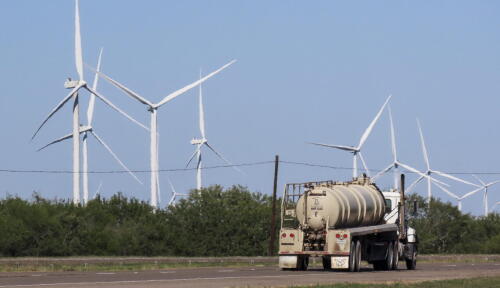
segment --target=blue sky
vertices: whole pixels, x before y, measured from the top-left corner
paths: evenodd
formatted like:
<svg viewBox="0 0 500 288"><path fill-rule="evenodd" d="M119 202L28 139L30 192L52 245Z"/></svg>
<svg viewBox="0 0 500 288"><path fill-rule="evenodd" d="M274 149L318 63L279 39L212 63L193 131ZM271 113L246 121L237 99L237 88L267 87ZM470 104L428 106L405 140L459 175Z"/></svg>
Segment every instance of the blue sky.
<svg viewBox="0 0 500 288"><path fill-rule="evenodd" d="M82 0L80 5L84 62L95 65L99 48L104 47L102 70L155 103L171 92L197 79L199 69L212 70L233 59L239 59L236 64L207 82L204 87L207 139L233 163L241 163L272 160L276 153L284 160L351 167L351 156L347 153L306 145L307 141L354 145L388 95L393 94L391 102L395 120L399 155L402 162L424 170L415 119L421 119L433 169L450 172L500 172L499 136L498 131L500 99L500 62L499 3L495 1L319 1L311 3L292 1L154 1ZM1 169L71 170L71 143L62 143L41 152L35 150L48 142L69 132L71 128L70 105L52 118L33 142L28 141L35 129L48 113L66 94L63 84L67 77L76 77L73 52L74 2L69 0L39 1L2 1L0 12L0 75L2 90L0 95ZM197 92L193 90L162 107L159 113L161 169L182 168L194 149L188 142L197 135ZM149 169L149 135L97 101L94 127L131 169L142 170ZM28 198L34 190L46 197L70 198L71 194L71 176L66 174L22 174L0 173L0 197L10 194ZM254 191L271 194L273 165L243 167L246 176L229 169L215 169L204 172L204 184L242 184ZM141 186L125 174L98 174L90 176L91 193L102 181L102 193L107 196L119 191L145 200L149 198L149 178L147 174L138 174L145 184ZM391 161L387 112L385 112L365 145L365 158L370 168L383 168ZM284 164L280 168L280 193L283 183L327 179L348 179L351 171L297 166ZM145 124L149 124L149 115L145 108L102 80L98 89L117 105ZM91 170L120 170L120 166L93 140L89 159ZM179 192L195 187L195 172L168 172ZM482 194L478 194L463 201L464 210L477 215L482 211ZM161 173L162 206L170 195L166 174ZM220 165L220 161L207 151L204 157L206 166ZM499 186L490 189L489 204L500 201ZM455 193L464 194L472 188L450 182ZM435 188L434 195L447 201L451 199ZM391 176L381 179L380 186L389 187ZM496 180L500 175L483 175L485 181ZM417 192L426 196L426 185L420 185ZM85 110L88 97L85 93L81 98ZM93 76L87 69L86 79Z"/></svg>

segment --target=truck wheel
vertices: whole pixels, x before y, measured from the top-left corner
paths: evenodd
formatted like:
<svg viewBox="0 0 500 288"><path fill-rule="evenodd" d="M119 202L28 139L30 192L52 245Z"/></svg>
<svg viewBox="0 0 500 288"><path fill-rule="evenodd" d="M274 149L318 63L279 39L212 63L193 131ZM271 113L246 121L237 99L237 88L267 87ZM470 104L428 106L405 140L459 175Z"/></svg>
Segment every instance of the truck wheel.
<svg viewBox="0 0 500 288"><path fill-rule="evenodd" d="M304 268L301 270L306 271L308 269L309 259L309 257L308 256L304 256L303 260L303 264L302 268Z"/></svg>
<svg viewBox="0 0 500 288"><path fill-rule="evenodd" d="M387 254L386 259L384 265L384 270L390 270L393 268L394 252L394 246L393 242L390 242L387 248Z"/></svg>
<svg viewBox="0 0 500 288"><path fill-rule="evenodd" d="M417 253L416 249L413 247L412 255L410 259L406 259L406 266L408 270L414 270L416 269Z"/></svg>
<svg viewBox="0 0 500 288"><path fill-rule="evenodd" d="M358 241L356 241L355 252L355 257L354 262L355 260L354 266L354 270L355 272L359 272L360 271L361 253L361 243L358 239Z"/></svg>
<svg viewBox="0 0 500 288"><path fill-rule="evenodd" d="M298 256L297 270L302 271L306 271L308 267L309 259L307 256Z"/></svg>
<svg viewBox="0 0 500 288"><path fill-rule="evenodd" d="M398 270L399 258L399 242L397 241L395 241L394 244L393 254L394 256L392 268L392 270Z"/></svg>
<svg viewBox="0 0 500 288"><path fill-rule="evenodd" d="M356 243L355 241L351 241L350 249L349 262L349 272L353 272L355 271L356 255Z"/></svg>
<svg viewBox="0 0 500 288"><path fill-rule="evenodd" d="M323 269L326 270L331 270L331 256L323 256L322 259Z"/></svg>

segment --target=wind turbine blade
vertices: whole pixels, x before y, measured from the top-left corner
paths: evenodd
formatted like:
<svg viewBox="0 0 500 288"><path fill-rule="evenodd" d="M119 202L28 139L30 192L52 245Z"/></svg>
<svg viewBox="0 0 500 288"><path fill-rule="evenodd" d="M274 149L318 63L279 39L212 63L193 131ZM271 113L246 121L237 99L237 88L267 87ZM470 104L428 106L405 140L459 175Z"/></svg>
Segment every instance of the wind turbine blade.
<svg viewBox="0 0 500 288"><path fill-rule="evenodd" d="M38 128L33 135L31 139L32 140L33 140L41 129L50 118L61 108L72 98L73 94L77 92L84 84L79 84L79 85L72 89L70 93L60 102L57 104L55 108L51 111Z"/></svg>
<svg viewBox="0 0 500 288"><path fill-rule="evenodd" d="M86 86L85 85L85 89L86 89L91 93L92 93L110 107L134 123L138 125L144 129L148 131L149 131L149 128L144 125L130 116L125 112L116 106L101 94L95 90L92 89Z"/></svg>
<svg viewBox="0 0 500 288"><path fill-rule="evenodd" d="M177 194L177 193L173 185L173 183L172 183L170 178L168 176L167 179L171 188L171 189L173 193L173 194Z"/></svg>
<svg viewBox="0 0 500 288"><path fill-rule="evenodd" d="M388 106L389 117L390 123L391 140L391 144L393 159L395 163L398 159L397 158L397 151L396 144L394 127L393 122L392 112L390 104Z"/></svg>
<svg viewBox="0 0 500 288"><path fill-rule="evenodd" d="M463 183L469 185L477 187L483 187L479 185L478 185L462 179L446 173L440 171L432 170L432 172L437 174L443 177Z"/></svg>
<svg viewBox="0 0 500 288"><path fill-rule="evenodd" d="M72 134L68 134L49 143L42 147L37 150L38 151L40 151L54 144L61 142L65 140L70 139L72 138L73 134L71 133Z"/></svg>
<svg viewBox="0 0 500 288"><path fill-rule="evenodd" d="M479 187L481 188L478 188L467 193L462 196L461 199L464 199L484 189L482 188L484 187Z"/></svg>
<svg viewBox="0 0 500 288"><path fill-rule="evenodd" d="M484 184L484 186L488 187L498 183L500 183L500 180L496 180L498 181L489 182L491 183Z"/></svg>
<svg viewBox="0 0 500 288"><path fill-rule="evenodd" d="M408 188L406 188L406 192L410 192L413 188L414 187L422 180L426 177L422 176L420 176L420 177L408 186Z"/></svg>
<svg viewBox="0 0 500 288"><path fill-rule="evenodd" d="M484 186L486 186L486 183L480 179L480 178L473 174L472 176L476 179Z"/></svg>
<svg viewBox="0 0 500 288"><path fill-rule="evenodd" d="M177 195L173 194L168 204L168 206L170 206L174 203L175 199L175 196Z"/></svg>
<svg viewBox="0 0 500 288"><path fill-rule="evenodd" d="M75 3L75 59L76 69L78 73L80 82L84 80L83 75L83 58L82 54L81 37L80 25L79 6L79 0L76 0Z"/></svg>
<svg viewBox="0 0 500 288"><path fill-rule="evenodd" d="M168 102L173 99L182 94L186 92L200 84L219 73L220 72L231 65L236 62L236 60L232 60L232 61L202 78L168 95L161 101L153 107L157 108Z"/></svg>
<svg viewBox="0 0 500 288"><path fill-rule="evenodd" d="M373 129L373 128L380 117L385 107L388 103L392 96L393 95L389 95L389 96L386 100L381 108L378 112L375 117L370 124L363 134L357 147L359 149L361 148L367 139Z"/></svg>
<svg viewBox="0 0 500 288"><path fill-rule="evenodd" d="M205 139L205 125L204 112L202 96L202 84L200 84L199 87L199 118L200 132L203 139ZM200 80L201 78L201 69L200 71Z"/></svg>
<svg viewBox="0 0 500 288"><path fill-rule="evenodd" d="M434 178L428 175L423 173L412 167L402 163L398 162L398 165L404 168L409 171L417 174L431 180L431 181L436 182L447 187L449 187L449 184L445 183Z"/></svg>
<svg viewBox="0 0 500 288"><path fill-rule="evenodd" d="M200 149L201 145L198 145L198 146L195 150L194 152L190 157L186 165L186 169L187 168L194 158Z"/></svg>
<svg viewBox="0 0 500 288"><path fill-rule="evenodd" d="M460 197L450 191L441 185L437 183L433 182L433 184L439 188L447 194L453 198L458 199L456 200L461 200Z"/></svg>
<svg viewBox="0 0 500 288"><path fill-rule="evenodd" d="M348 146L338 145L325 144L321 143L307 142L309 144L326 147L331 148L333 148L342 150L351 152L355 152L359 151L355 148L357 147Z"/></svg>
<svg viewBox="0 0 500 288"><path fill-rule="evenodd" d="M378 178L388 172L394 168L394 164L392 162L391 164L381 171L376 174L376 175L370 178L373 180L374 180Z"/></svg>
<svg viewBox="0 0 500 288"><path fill-rule="evenodd" d="M95 94L91 93L89 101L89 103L87 111L87 119L88 125L92 125L93 117L95 102ZM97 91L97 87L99 76L97 73L95 73L92 88L92 90ZM99 54L96 70L100 72L102 54L103 50L101 47Z"/></svg>
<svg viewBox="0 0 500 288"><path fill-rule="evenodd" d="M174 202L177 194L173 185L169 177L167 175L167 179L171 188L172 192L172 196L168 204L168 206L171 206Z"/></svg>
<svg viewBox="0 0 500 288"><path fill-rule="evenodd" d="M423 153L425 162L427 166L427 169L430 170L430 166L428 153L425 142L423 134L421 127L420 122L417 117L417 124L419 132L421 143Z"/></svg>
<svg viewBox="0 0 500 288"><path fill-rule="evenodd" d="M61 142L65 140L70 139L74 136L72 135L74 134L70 133L53 141L38 149L37 152L42 150L54 144ZM92 128L88 126L84 126L86 127L80 127L80 134L90 131Z"/></svg>
<svg viewBox="0 0 500 288"><path fill-rule="evenodd" d="M152 103L138 94L117 81L111 78L102 72L95 69L89 65L86 65L89 69L93 71L113 85L119 89L123 91L132 98L150 107L154 107L153 103Z"/></svg>
<svg viewBox="0 0 500 288"><path fill-rule="evenodd" d="M369 176L370 176L370 172L363 157L361 152L358 153L361 160L362 164L365 169L366 175Z"/></svg>
<svg viewBox="0 0 500 288"><path fill-rule="evenodd" d="M233 165L233 164L226 159L219 153L210 145L206 142L205 141L205 145L217 155L218 157L229 165L231 165L232 167L232 168L241 173L244 175L245 175L242 170L235 166L232 166Z"/></svg>
<svg viewBox="0 0 500 288"><path fill-rule="evenodd" d="M100 181L99 185L95 193L94 194L93 198L91 199L95 199L98 194L99 194L102 187L102 183L103 185L102 181Z"/></svg>
<svg viewBox="0 0 500 288"><path fill-rule="evenodd" d="M125 165L113 151L94 131L91 131L91 133L96 139L112 156L119 164L122 168L126 170L136 181L142 185L144 185L129 168Z"/></svg>

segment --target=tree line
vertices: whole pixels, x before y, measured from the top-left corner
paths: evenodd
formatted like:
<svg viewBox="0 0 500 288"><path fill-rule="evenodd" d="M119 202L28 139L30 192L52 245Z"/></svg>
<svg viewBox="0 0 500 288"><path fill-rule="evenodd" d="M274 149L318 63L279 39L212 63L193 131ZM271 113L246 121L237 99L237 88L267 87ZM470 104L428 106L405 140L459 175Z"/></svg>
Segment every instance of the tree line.
<svg viewBox="0 0 500 288"><path fill-rule="evenodd" d="M0 256L6 257L19 256L263 256L267 254L270 237L270 224L272 204L272 197L258 193L253 193L243 186L235 186L225 189L219 185L201 189L201 193L192 191L186 199L181 199L176 205L153 211L147 202L127 198L119 193L108 199L97 197L85 206L75 205L67 201L45 199L35 194L31 200L24 200L17 197L9 197L0 201ZM433 199L429 209L421 196L411 195L410 200L419 203L418 213L409 219L411 225L416 228L419 235L420 246L419 253L500 253L500 215L491 213L488 217L477 217L460 213L455 206ZM276 220L276 235L279 235L279 212ZM280 199L276 202L279 210Z"/></svg>

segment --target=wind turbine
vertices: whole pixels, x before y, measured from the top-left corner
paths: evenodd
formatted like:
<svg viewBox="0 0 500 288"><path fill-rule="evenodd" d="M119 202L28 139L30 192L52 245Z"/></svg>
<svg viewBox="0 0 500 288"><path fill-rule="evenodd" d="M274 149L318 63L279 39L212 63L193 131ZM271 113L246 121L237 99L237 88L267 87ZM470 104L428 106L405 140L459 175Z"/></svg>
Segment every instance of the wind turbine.
<svg viewBox="0 0 500 288"><path fill-rule="evenodd" d="M91 93L87 111L87 126L80 126L80 134L83 134L83 149L82 158L83 166L82 170L83 182L83 202L85 205L88 201L89 192L88 177L88 146L87 142L90 134L105 148L118 163L123 168L139 183L143 186L143 184L136 176L119 158L110 147L95 131L93 125L92 126L95 104L95 95ZM39 149L38 151L42 150L54 144L73 138L73 134L69 134L53 141ZM96 72L93 83L92 88L95 92L97 90L98 78L99 78ZM97 66L97 70L100 70L102 55L102 49L100 50ZM148 128L141 124L144 129L148 130Z"/></svg>
<svg viewBox="0 0 500 288"><path fill-rule="evenodd" d="M484 212L484 216L487 216L489 212L488 209L488 188L493 185L500 183L500 180L495 181L487 183L486 183L478 177L476 175L472 175L481 183L481 186L477 185L474 185L478 187L477 189L471 191L464 195L464 197L467 196L467 197L472 195L482 190L484 191L483 198Z"/></svg>
<svg viewBox="0 0 500 288"><path fill-rule="evenodd" d="M188 196L188 194L181 194L177 193L170 179L168 177L168 181L170 185L172 192L172 196L168 204L168 206L175 205L175 203L176 197L181 196Z"/></svg>
<svg viewBox="0 0 500 288"><path fill-rule="evenodd" d="M385 107L388 103L392 96L393 95L389 95L389 96L386 100L383 105L374 118L361 137L359 142L357 146L353 146L335 145L319 143L308 143L311 144L321 146L338 149L342 150L347 151L353 154L353 178L356 178L358 174L357 164L357 160L358 154L366 173L368 176L370 175L369 170L362 155L361 151L362 147L367 139L376 123L380 117Z"/></svg>
<svg viewBox="0 0 500 288"><path fill-rule="evenodd" d="M419 119L416 119L419 132L421 145L424 158L426 165L427 170L423 173L429 176L436 174L446 178L472 186L479 187L478 185L451 175L440 171L431 169L430 164L428 151L425 142ZM431 178L427 176L428 199L429 204L432 197ZM420 182L424 177L422 176L417 179L408 187L408 191ZM442 182L437 182L440 184L448 185Z"/></svg>
<svg viewBox="0 0 500 288"><path fill-rule="evenodd" d="M79 157L80 153L80 140L79 136L81 129L80 130L79 113L79 92L82 88L92 93L109 106L134 122L139 125L142 125L130 117L114 105L103 96L88 86L84 79L83 72L83 62L80 27L79 6L79 0L75 0L75 64L78 76L78 80L72 80L69 77L65 84L65 88L71 89L71 90L64 99L57 104L40 125L31 138L33 140L41 129L49 119L67 103L71 99L73 99L72 135L73 143L73 203L78 204L80 203L80 161Z"/></svg>
<svg viewBox="0 0 500 288"><path fill-rule="evenodd" d="M500 201L499 201L495 203L491 208L492 212L496 207L496 206L500 205Z"/></svg>
<svg viewBox="0 0 500 288"><path fill-rule="evenodd" d="M395 131L393 122L392 111L389 103L388 109L390 125L391 147L393 159L393 162L384 169L371 178L376 181L376 179L392 170L393 170L394 180L394 184L393 188L396 189L398 188L399 172L399 168L402 167L410 171L419 175L422 177L430 179L430 181L438 182L442 184L447 186L447 184L441 182L425 174L410 166L400 162L398 158L397 151L395 136Z"/></svg>
<svg viewBox="0 0 500 288"><path fill-rule="evenodd" d="M199 127L201 135L201 139L192 139L190 143L196 146L195 150L185 166L188 167L192 160L196 157L197 159L196 175L197 185L196 187L198 191L201 191L202 183L202 179L201 175L202 169L202 147L205 146L209 148L214 154L229 165L233 165L210 145L206 137L205 126L204 112L202 96L202 86L200 83L199 88ZM233 166L233 168L239 172L242 172L238 168ZM200 80L201 78L201 70L200 72Z"/></svg>
<svg viewBox="0 0 500 288"><path fill-rule="evenodd" d="M159 183L159 176L158 172L159 168L158 161L158 148L157 137L158 133L157 124L157 112L160 107L180 95L199 85L220 72L234 63L237 60L233 60L223 66L200 79L166 96L159 103L152 103L137 93L103 73L94 69L93 70L113 85L124 92L130 97L145 105L150 113L151 120L150 129L150 156L151 184L150 203L152 207L156 209L158 204L157 197L157 191Z"/></svg>

